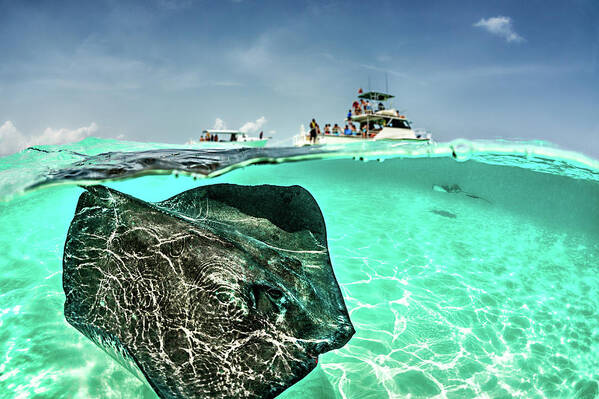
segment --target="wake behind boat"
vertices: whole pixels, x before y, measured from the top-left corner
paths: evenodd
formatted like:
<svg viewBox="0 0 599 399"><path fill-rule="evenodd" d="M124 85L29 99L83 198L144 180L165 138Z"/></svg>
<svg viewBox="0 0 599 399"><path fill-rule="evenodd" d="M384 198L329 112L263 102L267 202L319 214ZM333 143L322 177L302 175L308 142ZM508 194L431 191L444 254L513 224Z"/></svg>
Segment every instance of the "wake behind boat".
<svg viewBox="0 0 599 399"><path fill-rule="evenodd" d="M360 89L358 99L353 104L348 114L344 128L336 124L332 128L328 123L322 131L314 119L310 124L310 130L307 132L302 129L299 135L294 136L294 145L299 146L314 144L337 144L353 142L387 140L401 142L415 142L428 143L432 141L431 134L424 131L414 130L405 115L401 115L396 109L388 108L386 104L395 96L386 93L371 91L364 93ZM378 102L375 110L373 105Z"/></svg>

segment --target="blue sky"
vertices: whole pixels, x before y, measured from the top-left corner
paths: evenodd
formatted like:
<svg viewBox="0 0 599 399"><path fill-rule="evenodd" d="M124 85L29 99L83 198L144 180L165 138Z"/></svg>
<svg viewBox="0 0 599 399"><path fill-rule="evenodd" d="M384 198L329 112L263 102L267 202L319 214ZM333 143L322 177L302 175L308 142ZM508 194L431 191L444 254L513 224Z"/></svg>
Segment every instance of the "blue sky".
<svg viewBox="0 0 599 399"><path fill-rule="evenodd" d="M390 91L396 95L395 106L406 113L416 126L430 129L438 141L462 138L542 139L599 158L599 3L595 0L559 2L550 1L379 2L237 1L150 0L142 2L103 1L85 2L0 2L0 155L28 144L55 143L92 134L101 137L122 137L133 140L184 143L222 119L228 128L238 128L249 122L268 133L274 131L273 140L280 143L298 132L299 126L314 117L322 124L341 122L358 88L384 89L387 72Z"/></svg>

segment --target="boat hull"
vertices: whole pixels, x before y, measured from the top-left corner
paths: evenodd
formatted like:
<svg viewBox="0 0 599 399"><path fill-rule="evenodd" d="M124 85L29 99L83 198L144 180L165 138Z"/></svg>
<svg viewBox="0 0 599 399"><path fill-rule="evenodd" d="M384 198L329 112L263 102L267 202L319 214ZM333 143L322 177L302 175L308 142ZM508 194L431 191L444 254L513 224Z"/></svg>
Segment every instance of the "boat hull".
<svg viewBox="0 0 599 399"><path fill-rule="evenodd" d="M264 140L240 141L225 141L212 142L210 141L196 142L192 143L203 148L230 148L249 147L256 148L265 147L269 139L262 139Z"/></svg>
<svg viewBox="0 0 599 399"><path fill-rule="evenodd" d="M431 141L427 138L367 138L363 138L359 136L345 136L325 135L320 137L320 144L330 144L351 143L367 141L379 141L402 142L426 142Z"/></svg>
<svg viewBox="0 0 599 399"><path fill-rule="evenodd" d="M322 135L317 137L316 143L311 143L308 136L301 137L299 136L294 137L294 145L299 146L318 144L342 144L364 142L381 141L399 143L427 143L431 141L429 138L384 138L380 139L374 138L364 138L360 136L330 135Z"/></svg>

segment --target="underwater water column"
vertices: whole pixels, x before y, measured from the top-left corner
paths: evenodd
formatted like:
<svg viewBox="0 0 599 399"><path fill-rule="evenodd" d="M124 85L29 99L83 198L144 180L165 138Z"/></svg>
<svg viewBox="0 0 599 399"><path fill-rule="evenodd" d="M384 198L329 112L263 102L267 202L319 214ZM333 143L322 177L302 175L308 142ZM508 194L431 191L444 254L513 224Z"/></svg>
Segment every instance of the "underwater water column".
<svg viewBox="0 0 599 399"><path fill-rule="evenodd" d="M356 334L344 347L321 356L318 368L280 397L369 398L405 397L593 397L597 396L598 286L599 186L585 171L566 167L554 159L545 160L552 167L550 173L525 168L526 157L514 164L513 157L497 156L491 164L474 158L460 163L449 157L412 159L392 158L382 162L336 159L246 167L208 180L196 180L183 176L147 176L106 185L148 201L160 201L192 187L214 183L300 185L312 194L322 211L327 227L330 256ZM153 392L65 322L62 307L64 300L61 263L66 233L82 189L74 186L57 186L30 192L0 204L1 279L0 314L0 344L4 359L0 362L0 389L11 397L155 397ZM459 190L435 190L433 186L458 186Z"/></svg>

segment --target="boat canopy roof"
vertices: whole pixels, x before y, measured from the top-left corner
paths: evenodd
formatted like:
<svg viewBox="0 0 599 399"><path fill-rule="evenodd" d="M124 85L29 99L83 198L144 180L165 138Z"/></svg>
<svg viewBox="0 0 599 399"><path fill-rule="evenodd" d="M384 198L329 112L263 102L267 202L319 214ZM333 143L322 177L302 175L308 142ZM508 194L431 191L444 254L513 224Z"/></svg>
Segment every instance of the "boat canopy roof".
<svg viewBox="0 0 599 399"><path fill-rule="evenodd" d="M370 91L359 95L358 98L362 99L366 99L374 101L386 101L389 99L395 97L392 95L380 92Z"/></svg>
<svg viewBox="0 0 599 399"><path fill-rule="evenodd" d="M404 120L407 118L403 115L399 115L396 110L381 110L383 111L378 111L374 113L365 113L358 115L352 115L351 120L356 122L369 121L373 121L387 119L400 119Z"/></svg>
<svg viewBox="0 0 599 399"><path fill-rule="evenodd" d="M372 114L362 114L360 115L352 115L351 120L354 121L358 122L369 121L374 121L383 120L384 118L383 116Z"/></svg>
<svg viewBox="0 0 599 399"><path fill-rule="evenodd" d="M244 133L240 131L236 130L223 130L211 129L207 129L203 131L203 133L218 134L238 134L243 135Z"/></svg>

